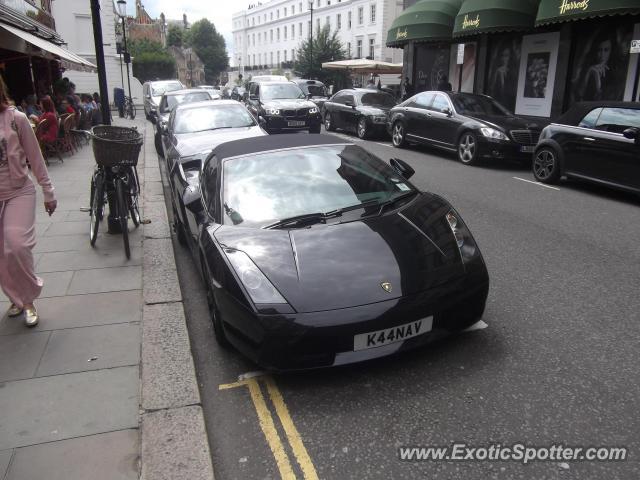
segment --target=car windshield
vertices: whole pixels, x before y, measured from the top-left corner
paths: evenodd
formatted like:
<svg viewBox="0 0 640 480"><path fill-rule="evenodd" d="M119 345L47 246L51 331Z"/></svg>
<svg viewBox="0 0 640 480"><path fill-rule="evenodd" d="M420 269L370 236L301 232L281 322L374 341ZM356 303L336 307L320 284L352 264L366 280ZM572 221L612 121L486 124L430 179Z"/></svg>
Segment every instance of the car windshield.
<svg viewBox="0 0 640 480"><path fill-rule="evenodd" d="M193 133L228 128L238 128L256 126L255 121L245 107L239 104L235 105L230 105L210 105L194 108L179 109L176 113L173 130L175 134Z"/></svg>
<svg viewBox="0 0 640 480"><path fill-rule="evenodd" d="M290 99L296 99L305 98L304 94L298 86L292 83L283 83L281 84L264 84L260 86L260 95L263 100Z"/></svg>
<svg viewBox="0 0 640 480"><path fill-rule="evenodd" d="M362 95L361 100L362 105L366 106L379 107L391 107L395 106L395 102L392 96L384 93L377 93L366 93Z"/></svg>
<svg viewBox="0 0 640 480"><path fill-rule="evenodd" d="M302 91L306 94L310 94L317 97L323 97L327 96L326 87L322 84L312 84L300 83L299 85Z"/></svg>
<svg viewBox="0 0 640 480"><path fill-rule="evenodd" d="M462 114L471 115L483 114L486 115L495 115L499 116L510 115L510 112L504 107L493 99L487 97L476 95L463 95L457 94L452 96L452 100L457 112Z"/></svg>
<svg viewBox="0 0 640 480"><path fill-rule="evenodd" d="M182 85L178 82L167 82L169 83L155 84L151 85L151 92L152 96L160 96L164 93L181 89Z"/></svg>
<svg viewBox="0 0 640 480"><path fill-rule="evenodd" d="M379 204L414 191L389 165L357 146L351 145L332 145L301 148L289 150L249 155L225 161L223 171L223 195L226 213L224 223L232 225L240 223L236 219L242 218L242 226L265 226L281 220L300 215L330 212L366 203L375 207ZM233 212L234 218L229 217L228 212Z"/></svg>
<svg viewBox="0 0 640 480"><path fill-rule="evenodd" d="M175 106L179 104L210 100L210 96L208 92L204 91L202 92L195 92L182 94L170 95L166 95L166 104L163 110L168 111L172 110Z"/></svg>

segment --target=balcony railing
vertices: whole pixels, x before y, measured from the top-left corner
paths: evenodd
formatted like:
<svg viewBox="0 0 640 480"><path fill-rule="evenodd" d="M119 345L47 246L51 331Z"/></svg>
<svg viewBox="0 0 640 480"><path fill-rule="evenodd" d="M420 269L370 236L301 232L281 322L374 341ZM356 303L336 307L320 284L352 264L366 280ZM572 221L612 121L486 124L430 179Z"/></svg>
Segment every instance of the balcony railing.
<svg viewBox="0 0 640 480"><path fill-rule="evenodd" d="M50 4L49 0L33 0L33 2L26 0L0 0L0 3L12 9L53 30L55 30L55 22L53 17L50 13ZM39 6L44 8L39 8Z"/></svg>

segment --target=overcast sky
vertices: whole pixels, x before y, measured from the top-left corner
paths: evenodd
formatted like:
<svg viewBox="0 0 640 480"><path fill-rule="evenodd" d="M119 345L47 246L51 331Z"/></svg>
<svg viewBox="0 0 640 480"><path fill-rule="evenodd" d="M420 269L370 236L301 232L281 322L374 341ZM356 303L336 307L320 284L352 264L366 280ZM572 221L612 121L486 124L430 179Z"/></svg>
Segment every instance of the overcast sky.
<svg viewBox="0 0 640 480"><path fill-rule="evenodd" d="M142 0L143 6L152 18L159 18L160 13L164 13L167 19L182 19L183 12L187 14L187 19L191 23L203 18L206 18L213 23L218 31L225 37L228 52L231 58L233 52L232 31L232 14L247 8L250 3L257 3L257 0ZM135 14L135 0L127 0L127 4L130 14Z"/></svg>

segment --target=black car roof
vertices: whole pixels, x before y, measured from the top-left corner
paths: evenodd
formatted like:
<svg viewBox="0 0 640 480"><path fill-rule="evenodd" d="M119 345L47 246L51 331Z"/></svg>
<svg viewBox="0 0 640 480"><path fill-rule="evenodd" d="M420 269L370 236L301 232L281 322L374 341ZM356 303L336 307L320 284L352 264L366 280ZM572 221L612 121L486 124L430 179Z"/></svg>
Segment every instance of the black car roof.
<svg viewBox="0 0 640 480"><path fill-rule="evenodd" d="M608 101L587 101L574 104L571 108L552 123L568 125L578 125L581 120L592 110L598 108L625 108L640 109L640 102Z"/></svg>
<svg viewBox="0 0 640 480"><path fill-rule="evenodd" d="M290 148L311 147L316 146L342 144L351 144L353 143L333 135L321 134L302 134L292 133L249 138L227 142L220 145L212 151L212 156L215 155L220 161L226 158L254 154L269 151Z"/></svg>

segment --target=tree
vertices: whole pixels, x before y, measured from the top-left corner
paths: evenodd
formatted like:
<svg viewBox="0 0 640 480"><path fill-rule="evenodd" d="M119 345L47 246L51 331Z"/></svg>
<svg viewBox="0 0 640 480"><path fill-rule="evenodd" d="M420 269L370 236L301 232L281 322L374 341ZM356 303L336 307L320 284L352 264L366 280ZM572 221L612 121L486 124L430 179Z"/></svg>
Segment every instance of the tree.
<svg viewBox="0 0 640 480"><path fill-rule="evenodd" d="M164 49L160 43L146 39L142 39L129 42L128 48L133 58L132 69L133 67L133 75L143 83L150 80L174 78L176 71L176 63L174 58Z"/></svg>
<svg viewBox="0 0 640 480"><path fill-rule="evenodd" d="M183 47L183 36L184 32L182 28L176 25L171 25L168 30L167 37L167 46L172 46Z"/></svg>
<svg viewBox="0 0 640 480"><path fill-rule="evenodd" d="M206 19L201 19L193 24L184 37L184 41L191 47L202 61L205 68L205 76L207 81L211 82L219 76L219 74L227 69L229 64L229 59L227 54L225 41L222 35L218 33L214 25Z"/></svg>
<svg viewBox="0 0 640 480"><path fill-rule="evenodd" d="M343 84L346 79L346 73L342 72L326 70L322 69L321 64L325 62L342 60L346 58L346 53L338 37L336 32L331 33L328 25L317 31L313 39L308 39L303 41L297 51L294 69L296 73L311 79L317 79L326 84Z"/></svg>

